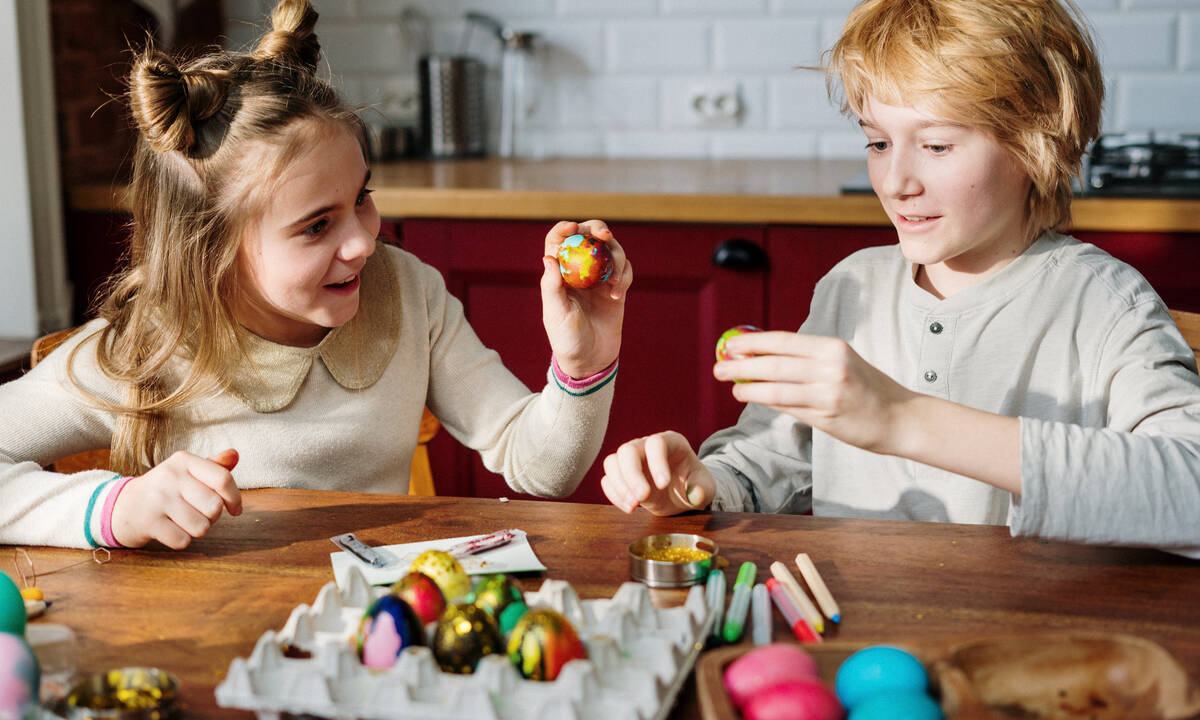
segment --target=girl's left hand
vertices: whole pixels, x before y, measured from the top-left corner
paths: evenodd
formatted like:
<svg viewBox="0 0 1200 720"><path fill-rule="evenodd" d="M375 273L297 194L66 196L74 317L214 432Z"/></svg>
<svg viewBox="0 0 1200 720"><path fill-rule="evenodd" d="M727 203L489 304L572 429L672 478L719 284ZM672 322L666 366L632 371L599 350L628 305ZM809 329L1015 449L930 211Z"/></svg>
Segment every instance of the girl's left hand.
<svg viewBox="0 0 1200 720"><path fill-rule="evenodd" d="M580 223L565 221L557 223L546 235L543 261L544 271L540 284L543 308L543 322L551 347L560 369L573 378L582 379L605 369L618 357L626 295L632 280L632 269L623 250L605 223L598 219ZM568 287L562 279L557 259L558 250L564 240L574 234L582 234L607 243L613 257L613 269L609 279L602 285L582 290Z"/></svg>
<svg viewBox="0 0 1200 720"><path fill-rule="evenodd" d="M760 404L789 415L848 444L877 453L904 454L912 400L919 396L867 362L846 342L838 338L775 331L746 333L728 339L725 348L726 355L744 356L719 362L714 367L714 376L720 380L746 380L732 387L733 396L740 401Z"/></svg>

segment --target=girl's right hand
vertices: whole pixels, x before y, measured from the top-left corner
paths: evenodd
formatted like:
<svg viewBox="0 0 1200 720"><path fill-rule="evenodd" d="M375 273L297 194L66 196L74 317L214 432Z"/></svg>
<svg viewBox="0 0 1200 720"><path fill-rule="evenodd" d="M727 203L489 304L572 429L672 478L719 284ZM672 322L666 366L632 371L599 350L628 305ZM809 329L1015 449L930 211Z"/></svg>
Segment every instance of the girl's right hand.
<svg viewBox="0 0 1200 720"><path fill-rule="evenodd" d="M716 483L712 475L700 461L688 442L681 434L673 431L666 431L624 443L604 460L605 475L601 481L602 488L610 501L625 512L630 514L639 505L656 515L671 515L708 506L715 496Z"/></svg>
<svg viewBox="0 0 1200 720"><path fill-rule="evenodd" d="M116 540L125 547L141 547L153 539L173 549L184 549L195 538L204 536L225 509L233 516L241 515L242 507L240 492L230 472L238 462L238 453L230 448L206 459L184 451L178 451L143 475L130 480L121 491L112 510L112 531Z"/></svg>

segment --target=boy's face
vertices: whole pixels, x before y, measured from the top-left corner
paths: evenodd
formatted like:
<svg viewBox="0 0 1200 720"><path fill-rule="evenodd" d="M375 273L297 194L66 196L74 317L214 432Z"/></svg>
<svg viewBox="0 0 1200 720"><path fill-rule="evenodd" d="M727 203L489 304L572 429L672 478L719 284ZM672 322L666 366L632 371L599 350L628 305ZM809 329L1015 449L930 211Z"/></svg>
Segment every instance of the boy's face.
<svg viewBox="0 0 1200 720"><path fill-rule="evenodd" d="M945 295L968 286L994 273L1024 251L1032 238L1026 238L1027 196L1032 182L1014 157L988 133L938 117L917 107L893 106L868 98L860 121L868 142L868 167L871 183L898 234L902 252L909 261L923 267L927 277Z"/></svg>
<svg viewBox="0 0 1200 720"><path fill-rule="evenodd" d="M238 250L238 276L241 293L233 309L240 323L255 334L277 343L308 347L319 342L328 329L343 325L357 314L361 271L374 249L381 221L367 188L369 173L358 141L346 130L338 129L323 134L286 167L262 214L250 226Z"/></svg>

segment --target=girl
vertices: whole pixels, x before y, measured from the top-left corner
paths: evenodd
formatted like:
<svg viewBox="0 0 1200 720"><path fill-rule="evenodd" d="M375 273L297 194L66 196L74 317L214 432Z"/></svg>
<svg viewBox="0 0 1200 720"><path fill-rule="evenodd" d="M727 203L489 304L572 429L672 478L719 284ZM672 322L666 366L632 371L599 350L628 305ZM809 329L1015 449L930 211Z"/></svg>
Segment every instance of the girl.
<svg viewBox="0 0 1200 720"><path fill-rule="evenodd" d="M733 386L733 396L749 404L736 426L712 435L695 454L682 436L669 432L628 442L605 460L604 490L611 501L628 512L640 505L659 515L697 507L1010 525L1012 533L1082 542L1156 546L1194 555L1200 548L1200 384L1193 355L1157 295L1136 271L1101 251L1054 231L1069 221L1070 183L1088 142L1097 135L1103 94L1100 69L1091 41L1068 9L1055 0L869 0L853 9L827 66L866 136L871 184L897 230L900 245L864 250L839 263L817 286L809 317L798 332L750 333L729 340L726 353L751 357L716 363L716 378L751 380Z"/></svg>
<svg viewBox="0 0 1200 720"><path fill-rule="evenodd" d="M150 48L136 58L130 80L130 110L141 134L133 172L133 230L129 270L116 281L97 318L24 377L0 389L0 542L74 546L141 546L153 539L176 549L203 535L223 512L240 513L239 488L296 487L403 493L425 404L454 437L480 452L487 467L503 473L513 490L550 497L571 493L595 457L607 422L631 266L603 222L559 223L546 235L541 286L544 322L554 355L543 392L531 394L476 337L436 271L405 252L377 243L380 217L371 200L363 124L314 73L319 57L314 11L305 0L281 0L272 14L273 28L251 54L214 53L183 65ZM553 258L560 242L577 231L608 241L616 265L607 285L584 292L565 288ZM113 468L60 476L41 469L56 457L99 446L111 446Z"/></svg>

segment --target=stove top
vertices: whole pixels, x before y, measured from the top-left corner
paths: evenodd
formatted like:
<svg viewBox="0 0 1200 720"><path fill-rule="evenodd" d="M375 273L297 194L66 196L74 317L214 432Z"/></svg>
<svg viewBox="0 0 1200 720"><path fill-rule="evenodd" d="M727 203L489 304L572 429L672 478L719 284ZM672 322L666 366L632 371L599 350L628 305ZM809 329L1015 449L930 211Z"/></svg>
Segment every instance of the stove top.
<svg viewBox="0 0 1200 720"><path fill-rule="evenodd" d="M1085 163L1083 195L1092 196L1149 197L1200 197L1200 134L1144 132L1101 135L1093 144Z"/></svg>

